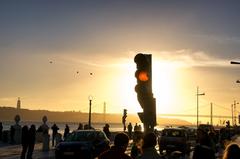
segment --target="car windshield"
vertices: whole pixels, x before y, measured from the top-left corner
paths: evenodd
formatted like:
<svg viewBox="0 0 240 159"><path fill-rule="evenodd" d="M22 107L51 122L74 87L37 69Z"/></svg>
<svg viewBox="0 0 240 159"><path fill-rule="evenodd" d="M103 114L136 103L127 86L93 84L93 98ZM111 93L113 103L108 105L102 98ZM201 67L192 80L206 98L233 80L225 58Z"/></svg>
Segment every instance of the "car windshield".
<svg viewBox="0 0 240 159"><path fill-rule="evenodd" d="M103 132L99 131L75 131L77 132L72 132L66 139L65 141L92 141L98 139L98 140L102 140L106 139L105 134Z"/></svg>
<svg viewBox="0 0 240 159"><path fill-rule="evenodd" d="M184 133L180 130L164 130L162 134L162 136L176 137L180 137L184 136Z"/></svg>

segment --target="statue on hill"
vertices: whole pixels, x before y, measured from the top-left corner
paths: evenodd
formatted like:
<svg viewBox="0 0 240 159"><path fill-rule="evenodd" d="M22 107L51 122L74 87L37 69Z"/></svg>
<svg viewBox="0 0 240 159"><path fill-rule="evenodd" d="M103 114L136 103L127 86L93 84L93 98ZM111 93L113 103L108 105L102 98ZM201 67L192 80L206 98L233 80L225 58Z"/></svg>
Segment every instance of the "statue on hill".
<svg viewBox="0 0 240 159"><path fill-rule="evenodd" d="M22 134L21 130L22 130L20 123L19 125L20 119L21 121L20 115L17 114L14 118L15 124L11 126L11 135L12 139L11 139L13 143L20 144L21 142L21 132Z"/></svg>
<svg viewBox="0 0 240 159"><path fill-rule="evenodd" d="M39 127L41 128L39 128L42 133L43 140L43 144L42 149L44 151L49 151L49 128L47 124L47 119L48 121L47 116L43 116L42 120L43 122L43 124Z"/></svg>

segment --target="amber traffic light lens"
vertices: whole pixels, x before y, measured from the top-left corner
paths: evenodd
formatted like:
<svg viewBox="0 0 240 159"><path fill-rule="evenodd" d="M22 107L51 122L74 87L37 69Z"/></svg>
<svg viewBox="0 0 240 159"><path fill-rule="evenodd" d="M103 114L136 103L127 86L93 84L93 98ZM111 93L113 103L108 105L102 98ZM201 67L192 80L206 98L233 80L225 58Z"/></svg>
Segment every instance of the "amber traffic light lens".
<svg viewBox="0 0 240 159"><path fill-rule="evenodd" d="M141 71L140 73L139 71L138 78L139 80L145 82L149 80L149 78L147 72L143 71Z"/></svg>

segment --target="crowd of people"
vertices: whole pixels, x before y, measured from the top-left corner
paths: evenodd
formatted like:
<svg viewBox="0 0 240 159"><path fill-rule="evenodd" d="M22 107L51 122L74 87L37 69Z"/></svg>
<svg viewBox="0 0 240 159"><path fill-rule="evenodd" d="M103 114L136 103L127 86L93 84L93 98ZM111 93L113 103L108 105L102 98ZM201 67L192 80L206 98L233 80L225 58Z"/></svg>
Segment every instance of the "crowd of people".
<svg viewBox="0 0 240 159"><path fill-rule="evenodd" d="M98 158L101 159L108 159L113 158L118 159L162 159L166 157L158 152L156 148L158 134L155 132L144 134L141 129L141 125L135 124L134 129L131 123L129 123L127 128L127 132L118 133L113 139L112 133L110 131L110 125L106 123L103 129L104 132L109 139L114 141L114 145L109 149L100 154ZM207 131L203 129L197 129L197 133L196 144L193 150L192 159L216 159L215 154L219 151L219 147L223 148L222 156L219 158L226 159L240 159L240 148L238 144L230 142L225 142L231 140L231 136L229 132L226 131L229 129L221 129L218 136L212 131ZM49 133L44 131L44 129L42 125L36 130L35 124L28 127L29 126L25 125L22 128L21 140L22 146L21 159L32 159L32 156L36 139L36 132ZM55 122L51 127L52 131L52 146L56 146L60 139L65 139L70 133L70 128L68 124L66 124L64 129L63 138L58 133L59 128ZM181 152L173 152L167 157L174 159L174 158L183 159L184 157ZM87 124L85 125L80 122L76 130L92 129ZM131 150L129 156L125 152L128 146L129 149L129 142L132 138ZM2 139L3 124L0 121L0 142ZM10 130L10 137L14 135L14 130ZM14 142L13 139L10 139L10 142Z"/></svg>
<svg viewBox="0 0 240 159"><path fill-rule="evenodd" d="M19 158L23 159L27 158L28 159L32 159L32 155L34 150L36 134L36 129L35 125L31 125L31 126L29 129L27 125L26 125L22 127L22 148L21 157ZM27 152L27 156L26 154Z"/></svg>
<svg viewBox="0 0 240 159"><path fill-rule="evenodd" d="M128 135L124 133L120 133L116 135L114 141L114 145L108 150L99 155L98 159L113 159L111 158L120 159L185 159L185 157L182 153L178 151L174 151L168 156L160 155L157 151L156 147L157 143L157 135L153 132L152 132L145 134L146 135L136 137L131 148L131 153L129 157L125 152L127 148L129 143L129 139L130 139ZM197 143L195 147L194 147L192 159L216 159L215 153L217 153L212 145L209 133L201 129L197 129ZM218 158L227 159L240 159L240 148L238 144L233 142L229 142L229 143L225 145L223 155Z"/></svg>

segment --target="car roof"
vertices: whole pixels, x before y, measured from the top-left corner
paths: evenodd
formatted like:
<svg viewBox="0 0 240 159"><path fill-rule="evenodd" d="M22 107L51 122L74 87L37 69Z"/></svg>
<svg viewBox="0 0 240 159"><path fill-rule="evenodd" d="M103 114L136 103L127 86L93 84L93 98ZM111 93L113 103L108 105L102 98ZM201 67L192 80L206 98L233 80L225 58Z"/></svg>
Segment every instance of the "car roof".
<svg viewBox="0 0 240 159"><path fill-rule="evenodd" d="M165 128L162 130L186 130L183 128Z"/></svg>
<svg viewBox="0 0 240 159"><path fill-rule="evenodd" d="M102 130L98 129L87 129L85 130L76 130L72 131L77 133L80 132L104 132Z"/></svg>

